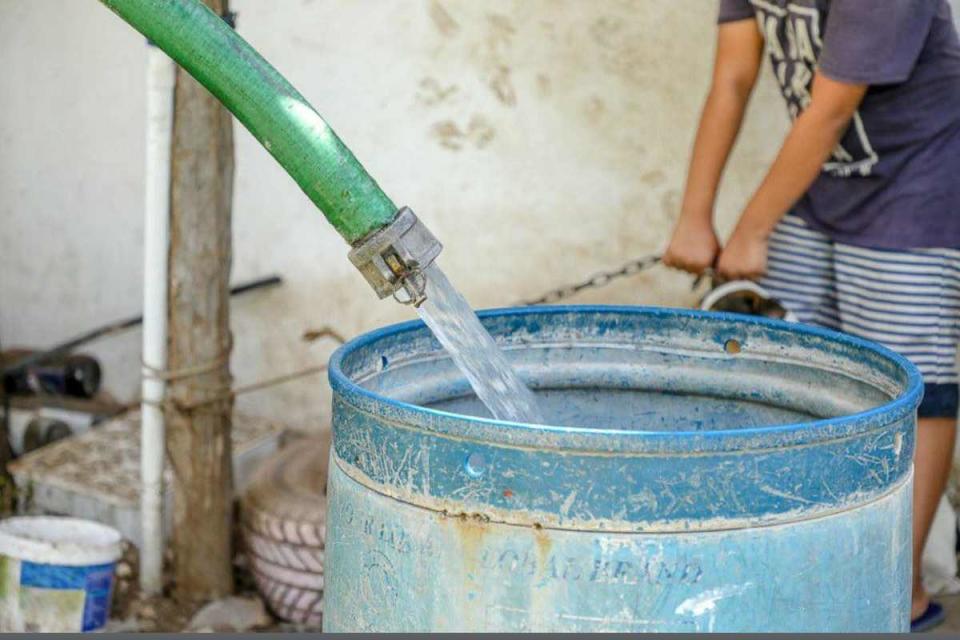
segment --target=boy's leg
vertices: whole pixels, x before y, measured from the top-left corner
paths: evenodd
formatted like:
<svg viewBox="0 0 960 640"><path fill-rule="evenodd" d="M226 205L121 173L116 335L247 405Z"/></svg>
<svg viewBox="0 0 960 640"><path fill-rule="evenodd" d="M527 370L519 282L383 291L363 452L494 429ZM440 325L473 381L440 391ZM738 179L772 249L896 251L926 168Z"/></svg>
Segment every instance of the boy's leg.
<svg viewBox="0 0 960 640"><path fill-rule="evenodd" d="M767 274L758 282L771 296L796 315L800 322L839 329L840 321L836 306L836 293L834 289L833 244L829 238L809 228L799 217L788 215L778 225L771 237L769 245Z"/></svg>
<svg viewBox="0 0 960 640"><path fill-rule="evenodd" d="M930 601L922 585L920 566L924 545L951 468L958 403L957 342L960 337L960 251L944 249L885 251L859 248L837 243L834 267L842 330L884 344L908 358L920 369L925 385L925 397L920 407L915 454L913 537L913 619L922 614Z"/></svg>
<svg viewBox="0 0 960 640"><path fill-rule="evenodd" d="M918 423L915 459L913 522L913 590L911 619L917 618L926 610L930 600L922 584L921 563L924 548L941 497L945 489L952 464L952 456L956 431L956 418L921 418Z"/></svg>

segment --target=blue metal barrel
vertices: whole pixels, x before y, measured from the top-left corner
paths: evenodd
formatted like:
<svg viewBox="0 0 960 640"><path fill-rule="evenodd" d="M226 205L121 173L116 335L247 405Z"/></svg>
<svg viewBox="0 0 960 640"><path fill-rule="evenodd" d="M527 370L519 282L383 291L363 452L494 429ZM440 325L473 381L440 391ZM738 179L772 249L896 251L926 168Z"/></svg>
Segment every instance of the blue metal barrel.
<svg viewBox="0 0 960 640"><path fill-rule="evenodd" d="M905 631L909 629L912 461L916 409L923 390L919 373L905 359L877 345L832 332L768 320L676 310L605 307L550 307L484 312L483 321L541 401L549 426L518 425L491 420L440 346L419 321L381 329L350 342L333 356L329 373L334 392L334 437L329 476L324 631Z"/></svg>

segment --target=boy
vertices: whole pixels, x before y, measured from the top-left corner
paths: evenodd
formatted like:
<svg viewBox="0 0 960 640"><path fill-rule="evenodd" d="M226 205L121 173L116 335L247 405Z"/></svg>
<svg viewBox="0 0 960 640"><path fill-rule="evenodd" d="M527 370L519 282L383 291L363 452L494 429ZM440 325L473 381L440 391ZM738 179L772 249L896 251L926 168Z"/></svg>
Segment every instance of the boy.
<svg viewBox="0 0 960 640"><path fill-rule="evenodd" d="M943 621L943 611L923 590L919 569L923 547L951 466L958 400L957 341L960 334L960 44L946 0L720 0L719 34L712 86L699 125L680 216L664 260L668 265L699 274L712 266L725 279L755 279L802 321L838 329L886 344L912 360L924 376L925 396L919 410L914 486L912 630L929 629ZM715 234L712 217L716 191L758 73L765 49L794 123L772 167L742 213L734 232L722 249Z"/></svg>

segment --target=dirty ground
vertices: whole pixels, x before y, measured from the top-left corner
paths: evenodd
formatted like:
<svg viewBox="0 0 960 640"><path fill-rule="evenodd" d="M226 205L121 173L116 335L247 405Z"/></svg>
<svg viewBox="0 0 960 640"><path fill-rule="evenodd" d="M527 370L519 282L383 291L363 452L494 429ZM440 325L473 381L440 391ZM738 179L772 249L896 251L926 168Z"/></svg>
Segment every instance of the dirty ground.
<svg viewBox="0 0 960 640"><path fill-rule="evenodd" d="M170 597L141 598L137 584L136 559L136 550L129 544L119 565L111 619L104 631L111 632L260 632L319 632L320 628L279 621L270 614L256 590L252 575L248 571L245 557L239 553L233 565L237 595L203 605L178 602Z"/></svg>

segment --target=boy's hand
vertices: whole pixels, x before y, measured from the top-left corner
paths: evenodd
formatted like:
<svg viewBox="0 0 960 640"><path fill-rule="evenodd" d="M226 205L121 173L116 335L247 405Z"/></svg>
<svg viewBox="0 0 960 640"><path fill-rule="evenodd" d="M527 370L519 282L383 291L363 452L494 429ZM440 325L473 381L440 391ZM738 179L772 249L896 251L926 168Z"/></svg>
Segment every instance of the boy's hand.
<svg viewBox="0 0 960 640"><path fill-rule="evenodd" d="M713 266L720 251L720 244L709 217L694 217L682 215L674 231L668 248L664 254L662 261L667 266L699 275Z"/></svg>
<svg viewBox="0 0 960 640"><path fill-rule="evenodd" d="M738 228L734 232L720 255L717 265L717 272L720 277L726 280L753 280L758 279L766 273L768 254L768 240L766 235L748 232Z"/></svg>

